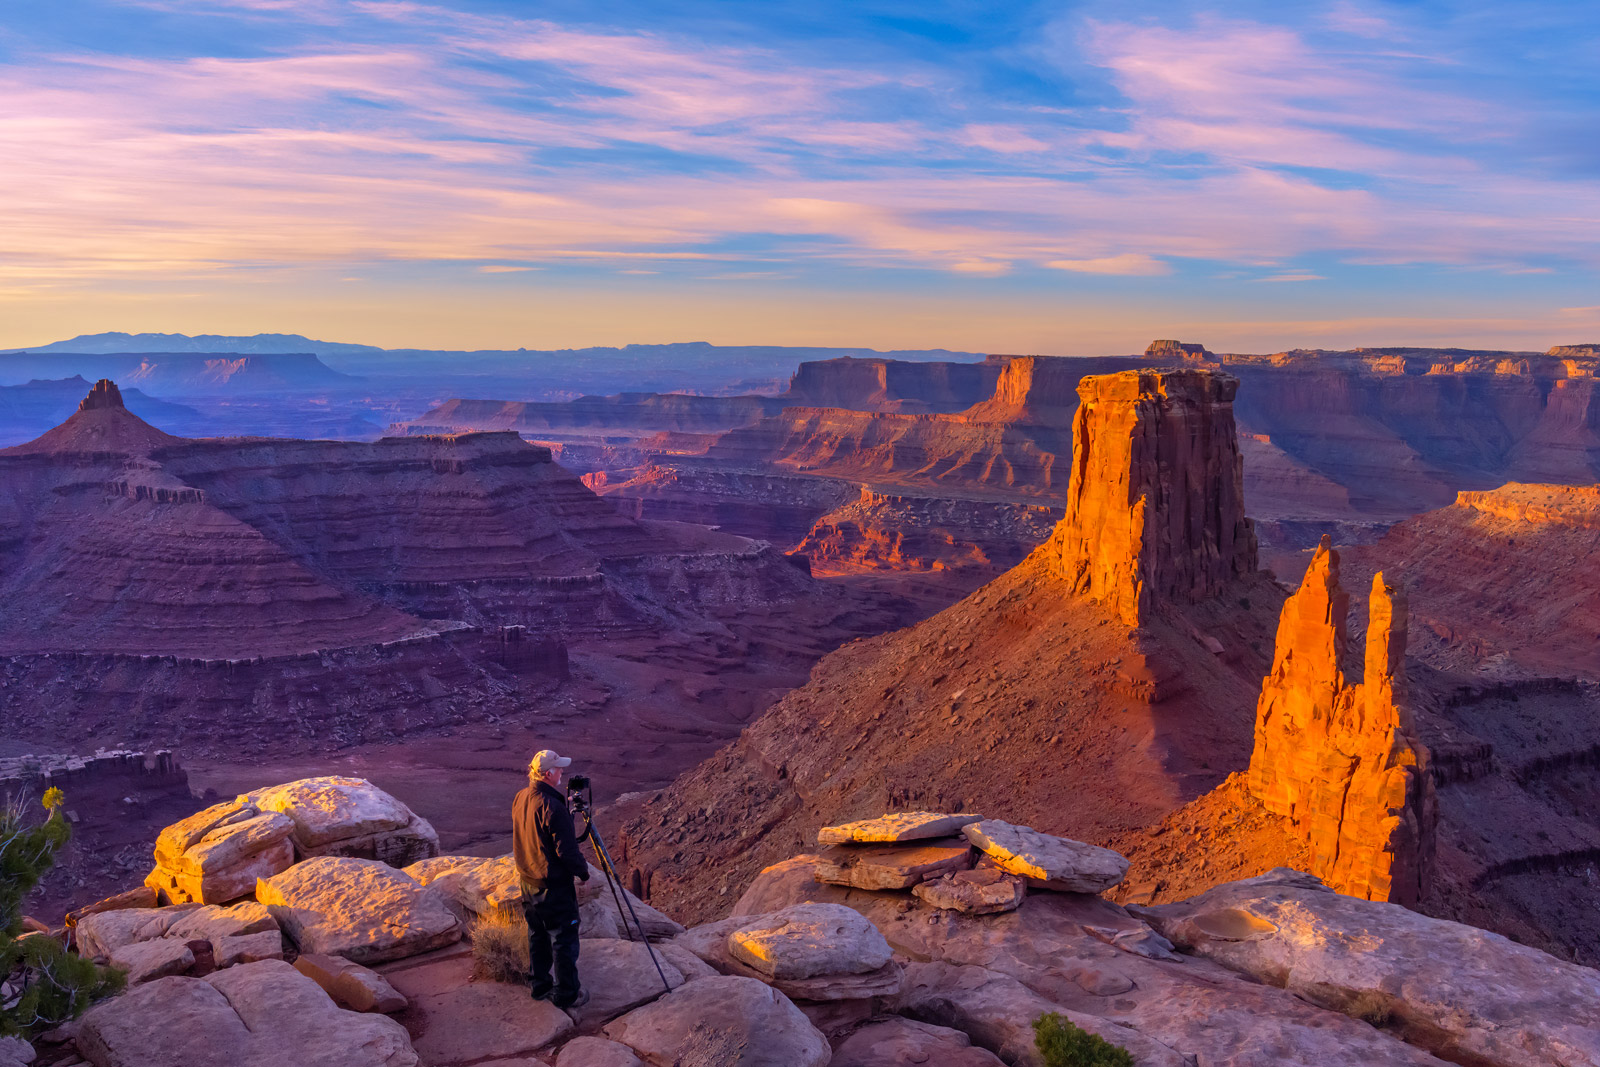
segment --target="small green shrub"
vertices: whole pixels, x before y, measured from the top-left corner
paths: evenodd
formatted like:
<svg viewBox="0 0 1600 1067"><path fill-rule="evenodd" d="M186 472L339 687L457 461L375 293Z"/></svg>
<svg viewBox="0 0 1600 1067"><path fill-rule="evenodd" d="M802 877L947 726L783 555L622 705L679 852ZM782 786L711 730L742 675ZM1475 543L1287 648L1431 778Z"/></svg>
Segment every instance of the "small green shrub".
<svg viewBox="0 0 1600 1067"><path fill-rule="evenodd" d="M1045 1067L1134 1067L1133 1057L1124 1049L1078 1027L1057 1013L1051 1012L1041 1016L1033 1022L1036 1047L1043 1057Z"/></svg>
<svg viewBox="0 0 1600 1067"><path fill-rule="evenodd" d="M526 982L529 968L528 930L524 916L519 908L505 908L495 910L475 920L469 929L477 969L481 975L497 981L517 983Z"/></svg>

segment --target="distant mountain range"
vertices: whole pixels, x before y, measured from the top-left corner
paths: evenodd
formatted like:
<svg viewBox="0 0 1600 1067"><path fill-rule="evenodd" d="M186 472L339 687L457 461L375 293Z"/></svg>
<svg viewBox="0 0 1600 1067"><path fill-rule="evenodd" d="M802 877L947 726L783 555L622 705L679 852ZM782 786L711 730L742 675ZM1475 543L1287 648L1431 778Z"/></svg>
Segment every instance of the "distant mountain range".
<svg viewBox="0 0 1600 1067"><path fill-rule="evenodd" d="M297 334L258 334L250 336L212 335L187 335L179 333L145 333L106 332L79 336L39 346L0 350L0 352L113 354L130 353L204 353L271 354L310 353L318 355L346 355L383 353L383 349L373 346L313 340Z"/></svg>

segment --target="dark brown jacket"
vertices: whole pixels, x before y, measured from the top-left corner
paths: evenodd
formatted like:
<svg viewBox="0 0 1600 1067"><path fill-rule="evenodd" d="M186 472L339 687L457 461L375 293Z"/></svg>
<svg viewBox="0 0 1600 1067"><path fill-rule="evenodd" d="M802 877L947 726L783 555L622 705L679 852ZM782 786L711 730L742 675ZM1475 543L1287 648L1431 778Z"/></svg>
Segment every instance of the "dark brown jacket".
<svg viewBox="0 0 1600 1067"><path fill-rule="evenodd" d="M588 879L588 866L580 851L572 816L561 793L543 781L519 791L513 803L513 856L522 881L542 889L549 882L573 878Z"/></svg>

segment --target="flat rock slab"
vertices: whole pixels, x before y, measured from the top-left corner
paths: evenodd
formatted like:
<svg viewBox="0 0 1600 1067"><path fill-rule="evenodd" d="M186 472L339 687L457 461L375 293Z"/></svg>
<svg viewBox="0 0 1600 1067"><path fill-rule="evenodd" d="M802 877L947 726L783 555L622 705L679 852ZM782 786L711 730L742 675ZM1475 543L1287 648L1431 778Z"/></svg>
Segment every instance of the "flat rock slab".
<svg viewBox="0 0 1600 1067"><path fill-rule="evenodd" d="M935 908L973 914L991 914L1014 910L1022 903L1027 889L1026 882L1022 877L1008 874L996 868L985 868L952 873L914 886L912 891L917 898Z"/></svg>
<svg viewBox="0 0 1600 1067"><path fill-rule="evenodd" d="M984 1049L973 1047L969 1038L961 1031L904 1018L893 1018L860 1028L839 1045L829 1067L1004 1067L1004 1061Z"/></svg>
<svg viewBox="0 0 1600 1067"><path fill-rule="evenodd" d="M632 1048L650 1067L671 1067L678 1062L716 1064L720 1067L826 1067L833 1053L826 1039L787 997L756 979L722 976L695 979L659 999L618 1018L605 1027L605 1036Z"/></svg>
<svg viewBox="0 0 1600 1067"><path fill-rule="evenodd" d="M405 1021L418 1056L430 1067L473 1063L492 1058L507 1058L531 1055L571 1033L575 1026L567 1014L547 1001L533 1001L524 987L488 981L473 982L424 997L413 997Z"/></svg>
<svg viewBox="0 0 1600 1067"><path fill-rule="evenodd" d="M729 955L771 979L803 979L827 975L859 974L878 970L888 963L893 953L884 937L866 918L849 907L833 904L801 904L764 916L745 918L726 936Z"/></svg>
<svg viewBox="0 0 1600 1067"><path fill-rule="evenodd" d="M128 984L132 986L169 976L185 974L195 963L195 956L184 940L163 938L125 945L115 950L110 957L111 964L126 971Z"/></svg>
<svg viewBox="0 0 1600 1067"><path fill-rule="evenodd" d="M657 950L654 964L646 944L612 939L586 940L580 942L579 969L582 985L591 994L588 1003L569 1012L581 1031L593 1030L619 1015L665 994L664 977L668 986L675 988L685 983L685 975Z"/></svg>
<svg viewBox="0 0 1600 1067"><path fill-rule="evenodd" d="M77 1039L79 1051L98 1067L417 1067L418 1058L403 1027L383 1016L361 1015L339 1009L318 986L281 961L267 961L221 970L205 978L171 977L150 982L92 1008L81 1021Z"/></svg>
<svg viewBox="0 0 1600 1067"><path fill-rule="evenodd" d="M555 1067L645 1067L644 1062L640 1060L628 1046L601 1037L585 1036L576 1038L563 1046L555 1062Z"/></svg>
<svg viewBox="0 0 1600 1067"><path fill-rule="evenodd" d="M453 942L462 937L462 925L438 893L421 885L401 871L377 861L348 858L318 857L301 863L258 885L257 895L302 952L340 955L359 963L371 963L422 953Z"/></svg>
<svg viewBox="0 0 1600 1067"><path fill-rule="evenodd" d="M937 838L959 833L966 825L980 821L982 816L974 814L947 814L924 812L902 812L887 814L877 818L822 828L817 836L819 845L834 845L850 843L894 843Z"/></svg>
<svg viewBox="0 0 1600 1067"><path fill-rule="evenodd" d="M818 881L864 889L881 890L904 889L946 873L967 869L973 867L974 857L972 846L964 838L946 838L908 845L838 845L819 850L813 876Z"/></svg>
<svg viewBox="0 0 1600 1067"><path fill-rule="evenodd" d="M971 843L983 852L1003 871L1024 877L1035 887L1066 892L1099 893L1120 883L1126 875L1129 865L1126 859L1114 851L997 820L985 820L964 827L962 832Z"/></svg>
<svg viewBox="0 0 1600 1067"><path fill-rule="evenodd" d="M380 975L369 969L341 957L316 954L302 954L294 962L295 969L314 981L342 1006L352 1011L388 1014L404 1010L408 1005L408 1000Z"/></svg>
<svg viewBox="0 0 1600 1067"><path fill-rule="evenodd" d="M1045 1067L1034 1041L1033 1021L1046 1012L1057 1012L1075 1025L1131 1052L1138 1067L1186 1067L1186 1058L1168 1045L1101 1017L1066 1010L1029 989L1018 980L977 966L957 967L938 963L914 965L910 988L898 1005L903 1012L925 1022L957 1026L977 1044L1009 1063L1025 1067Z"/></svg>
<svg viewBox="0 0 1600 1067"><path fill-rule="evenodd" d="M1243 974L1286 989L1315 1004L1343 1011L1355 1005L1392 1014L1399 1035L1414 1027L1413 1041L1452 1061L1491 1064L1600 1064L1600 973L1476 928L1424 916L1403 907L1334 893L1312 876L1279 868L1262 876L1221 885L1181 903L1134 910L1177 944Z"/></svg>

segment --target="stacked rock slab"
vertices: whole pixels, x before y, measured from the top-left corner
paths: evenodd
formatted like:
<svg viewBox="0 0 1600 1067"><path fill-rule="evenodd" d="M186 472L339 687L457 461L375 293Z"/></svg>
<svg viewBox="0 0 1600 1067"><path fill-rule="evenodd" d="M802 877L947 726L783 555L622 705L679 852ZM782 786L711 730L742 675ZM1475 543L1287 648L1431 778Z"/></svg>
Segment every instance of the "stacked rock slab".
<svg viewBox="0 0 1600 1067"><path fill-rule="evenodd" d="M1048 545L1058 572L1075 591L1103 602L1127 625L1139 626L1154 605L1164 601L1193 602L1214 596L1229 582L1256 570L1257 550L1253 527L1244 512L1242 466L1232 407L1239 381L1225 373L1187 369L1170 371L1131 371L1083 378L1078 387L1080 405L1074 418L1074 451L1066 514Z"/></svg>
<svg viewBox="0 0 1600 1067"><path fill-rule="evenodd" d="M1339 557L1324 536L1299 590L1286 601L1280 620L1272 674L1265 679L1258 706L1254 748L1247 779L1250 791L1271 812L1287 817L1294 832L1311 846L1311 872L1339 892L1368 899L1415 904L1425 890L1432 868L1437 815L1427 749L1416 739L1405 688L1407 605L1403 591L1375 574L1370 600L1363 683L1349 684L1341 667L1349 599L1339 583Z"/></svg>
<svg viewBox="0 0 1600 1067"><path fill-rule="evenodd" d="M252 895L259 879L268 878L289 868L299 857L342 856L379 860L399 867L438 854L438 839L433 827L397 799L363 779L324 776L261 789L208 808L165 829L157 839L154 869L144 884L172 903L223 903Z"/></svg>
<svg viewBox="0 0 1600 1067"><path fill-rule="evenodd" d="M1126 859L1114 851L997 820L985 820L965 827L963 833L1000 871L1024 878L1030 886L1064 892L1099 893L1120 884L1130 866Z"/></svg>
<svg viewBox="0 0 1600 1067"><path fill-rule="evenodd" d="M158 837L154 852L155 867L144 884L173 903L222 904L252 894L258 879L276 874L294 864L293 822L282 814L260 811L255 805L236 800L212 806L164 829Z"/></svg>

